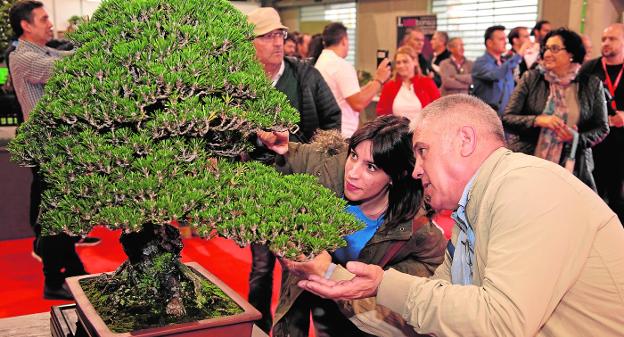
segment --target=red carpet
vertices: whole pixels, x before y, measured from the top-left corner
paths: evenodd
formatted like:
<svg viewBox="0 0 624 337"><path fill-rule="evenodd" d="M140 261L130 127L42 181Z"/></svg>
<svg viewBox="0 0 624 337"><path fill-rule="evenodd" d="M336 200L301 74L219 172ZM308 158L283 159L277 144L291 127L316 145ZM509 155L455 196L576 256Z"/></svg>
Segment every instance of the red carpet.
<svg viewBox="0 0 624 337"><path fill-rule="evenodd" d="M31 256L33 238L14 240L0 241L0 270L4 271L0 281L0 318L16 316L41 312L49 311L51 306L70 303L66 301L53 301L43 299L43 282L42 265ZM209 240L193 238L184 240L185 247L182 252L182 260L197 262L221 279L246 299L248 291L248 277L251 266L251 254L249 248L240 249L233 241L220 238ZM101 243L91 247L77 247L78 252L88 272L95 273L112 271L126 259L118 239L121 231L113 231L103 228L95 228L90 235L102 239ZM280 269L277 265L274 275L274 308L279 290Z"/></svg>

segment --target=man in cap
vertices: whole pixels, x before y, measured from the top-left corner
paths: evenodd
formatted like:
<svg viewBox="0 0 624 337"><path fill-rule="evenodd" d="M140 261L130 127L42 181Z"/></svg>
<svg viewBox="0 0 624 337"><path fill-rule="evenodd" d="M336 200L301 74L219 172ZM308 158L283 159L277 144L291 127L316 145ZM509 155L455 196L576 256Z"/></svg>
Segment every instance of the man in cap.
<svg viewBox="0 0 624 337"><path fill-rule="evenodd" d="M341 111L335 100L333 95L320 73L314 67L295 58L284 56L284 41L287 35L287 27L282 24L279 15L275 9L270 7L263 7L250 12L247 17L249 23L254 25L254 38L253 42L256 52L256 57L263 66L266 75L276 89L284 93L293 107L300 112L299 131L290 134L290 140L298 142L309 142L317 129L327 130L332 129L341 129ZM272 275L275 262L275 258L265 245L252 245L252 269L250 275L250 285L249 302L257 308L263 315L262 320L255 322L261 329L268 333L272 324L272 319L270 309L272 290ZM270 151L260 149L251 154L255 156L266 157Z"/></svg>

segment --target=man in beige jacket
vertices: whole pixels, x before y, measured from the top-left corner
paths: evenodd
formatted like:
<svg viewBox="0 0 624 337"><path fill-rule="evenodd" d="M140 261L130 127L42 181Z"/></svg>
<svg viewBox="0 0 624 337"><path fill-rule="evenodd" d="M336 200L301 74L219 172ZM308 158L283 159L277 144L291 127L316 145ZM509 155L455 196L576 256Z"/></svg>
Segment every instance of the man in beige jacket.
<svg viewBox="0 0 624 337"><path fill-rule="evenodd" d="M440 99L423 109L421 119L414 122L414 148L417 158L414 176L422 179L426 198L434 209L453 209L456 223L445 261L430 279L403 274L391 269L385 272L376 266L353 262L346 265L351 275L341 268L328 279L312 276L298 284L303 288L325 297L337 299L351 299L375 296L376 302L402 315L417 332L441 336L623 336L624 328L624 230L617 217L597 195L560 166L534 157L509 151L504 146L503 129L495 111L477 99L466 95L451 95ZM360 322L360 328L367 330L364 322Z"/></svg>

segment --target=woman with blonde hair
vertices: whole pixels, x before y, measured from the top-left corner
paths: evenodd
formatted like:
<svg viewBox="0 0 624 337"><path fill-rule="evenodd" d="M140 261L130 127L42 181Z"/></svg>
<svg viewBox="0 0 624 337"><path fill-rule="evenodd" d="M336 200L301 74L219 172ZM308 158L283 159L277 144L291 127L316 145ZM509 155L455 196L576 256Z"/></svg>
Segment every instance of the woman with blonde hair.
<svg viewBox="0 0 624 337"><path fill-rule="evenodd" d="M422 75L418 63L417 53L410 46L403 46L396 51L394 59L394 68L395 74L393 78L383 85L376 112L378 116L393 114L399 116L403 116L411 119L417 115L420 110L433 101L440 97L440 93L434 82L431 78Z"/></svg>

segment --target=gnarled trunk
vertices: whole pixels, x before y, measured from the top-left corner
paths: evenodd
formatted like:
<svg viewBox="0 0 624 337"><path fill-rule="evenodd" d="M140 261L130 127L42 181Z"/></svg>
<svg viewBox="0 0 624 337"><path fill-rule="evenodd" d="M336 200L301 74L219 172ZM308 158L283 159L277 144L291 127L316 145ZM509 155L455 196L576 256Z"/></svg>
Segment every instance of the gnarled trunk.
<svg viewBox="0 0 624 337"><path fill-rule="evenodd" d="M158 225L146 224L140 232L123 233L120 239L128 259L112 274L86 280L81 284L85 292L100 315L112 331L122 332L145 328L233 314L241 312L240 308L219 289L179 261L183 246L179 231L171 225Z"/></svg>

